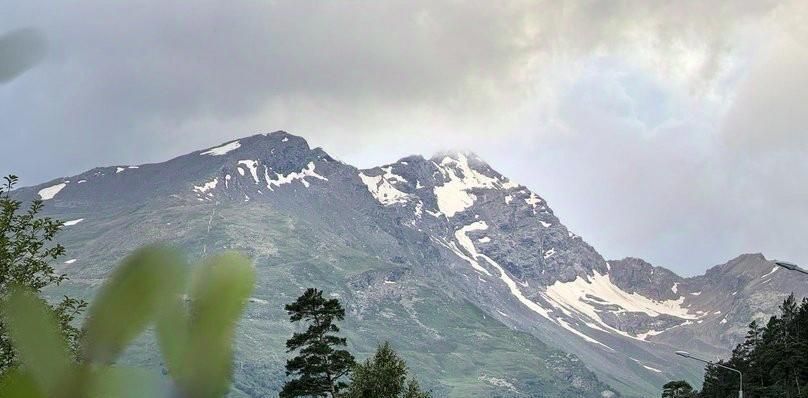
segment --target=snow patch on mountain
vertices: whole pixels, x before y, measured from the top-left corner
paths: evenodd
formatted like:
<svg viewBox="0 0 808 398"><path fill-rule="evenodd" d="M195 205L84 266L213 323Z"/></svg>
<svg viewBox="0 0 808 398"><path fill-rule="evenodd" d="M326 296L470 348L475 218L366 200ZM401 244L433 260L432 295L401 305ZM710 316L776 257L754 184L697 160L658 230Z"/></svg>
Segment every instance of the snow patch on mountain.
<svg viewBox="0 0 808 398"><path fill-rule="evenodd" d="M218 177L217 177L212 180L200 186L194 186L192 190L200 194L203 194L210 190L214 189L218 184Z"/></svg>
<svg viewBox="0 0 808 398"><path fill-rule="evenodd" d="M761 279L765 278L775 273L780 267L776 265L774 266L773 266L772 270L766 274L761 277Z"/></svg>
<svg viewBox="0 0 808 398"><path fill-rule="evenodd" d="M200 155L220 156L239 148L241 145L238 140L223 145L218 147L212 148L204 152L200 153Z"/></svg>
<svg viewBox="0 0 808 398"><path fill-rule="evenodd" d="M309 162L306 167L299 172L292 172L286 175L275 173L275 178L270 178L267 167L264 168L264 175L268 190L274 190L272 186L279 187L285 184L289 184L295 181L300 181L307 189L311 184L304 178L311 177L325 181L329 180L315 171L316 166L313 162Z"/></svg>
<svg viewBox="0 0 808 398"><path fill-rule="evenodd" d="M493 276L490 272L481 266L476 259L471 258L462 252L455 242L444 243L439 241L437 242L450 250L462 259L470 263L471 266L477 271L485 274L489 276ZM486 280L481 279L482 282Z"/></svg>
<svg viewBox="0 0 808 398"><path fill-rule="evenodd" d="M468 232L487 229L487 224L483 221L479 221L463 227L455 232L455 237L458 242L474 260L470 262L474 268L490 276L492 276L484 267L480 266L476 259L480 256L471 240L466 234Z"/></svg>
<svg viewBox="0 0 808 398"><path fill-rule="evenodd" d="M385 180L389 181L393 184L400 182L403 183L407 183L407 180L405 179L401 176L393 173L392 170L392 166L389 166L385 167L381 167L381 170L385 172L383 176Z"/></svg>
<svg viewBox="0 0 808 398"><path fill-rule="evenodd" d="M608 274L601 274L594 270L594 275L590 277L578 277L570 282L557 281L546 289L545 293L551 304L579 314L588 318L603 327L624 336L640 340L645 340L649 337L664 332L652 330L635 336L609 325L601 315L607 311L615 314L626 313L643 313L651 317L657 317L664 314L687 320L700 318L700 315L691 314L689 309L683 306L684 297L674 300L668 300L660 301L651 299L637 293L628 293L612 283ZM604 310L603 306L617 306L617 309Z"/></svg>
<svg viewBox="0 0 808 398"><path fill-rule="evenodd" d="M629 358L635 361L638 364L647 369L657 373L662 373L662 371L658 369L651 367L634 358Z"/></svg>
<svg viewBox="0 0 808 398"><path fill-rule="evenodd" d="M543 307L536 302L527 298L519 288L518 283L511 278L501 265L487 255L478 252L471 239L466 235L468 232L475 231L487 230L489 225L484 221L478 221L458 229L455 233L455 238L458 242L469 255L469 256L457 251L457 247L452 244L446 247L454 246L453 251L459 256L467 260L475 269L484 271L487 275L492 275L479 265L478 259L483 259L499 271L500 278L505 284L513 296L521 303L532 311L564 328L588 342L602 346L610 351L614 351L611 347L583 333L575 328L563 319L559 317L552 317L549 310ZM603 329L594 324L594 329L603 330ZM563 312L569 314L567 311L561 311Z"/></svg>
<svg viewBox="0 0 808 398"><path fill-rule="evenodd" d="M512 182L512 181L505 177L502 177L501 180L502 180L500 183L502 188L507 190L508 189L516 188L520 187L520 185L516 183Z"/></svg>
<svg viewBox="0 0 808 398"><path fill-rule="evenodd" d="M514 392L518 392L514 385L506 380L504 379L483 375L479 377L478 376L478 380L487 382L492 385L497 387L506 388Z"/></svg>
<svg viewBox="0 0 808 398"><path fill-rule="evenodd" d="M611 351L615 351L614 349L607 345L581 332L573 327L567 322L561 318L556 318L556 322L564 328L588 342L596 344L604 347Z"/></svg>
<svg viewBox="0 0 808 398"><path fill-rule="evenodd" d="M386 177L387 173L376 176L370 176L366 175L361 171L358 176L366 186L368 190L378 202L386 206L392 205L398 203L405 203L409 195L395 188L391 182Z"/></svg>
<svg viewBox="0 0 808 398"><path fill-rule="evenodd" d="M529 197L525 199L525 203L535 208L537 204L538 205L543 203L543 201L539 196L532 192L531 192Z"/></svg>
<svg viewBox="0 0 808 398"><path fill-rule="evenodd" d="M494 189L503 186L497 179L487 176L473 169L469 164L465 154L457 154L457 160L446 155L437 166L447 181L442 185L434 187L433 192L436 197L439 210L449 218L472 206L476 200L476 196L468 191L477 188L483 188Z"/></svg>
<svg viewBox="0 0 808 398"><path fill-rule="evenodd" d="M259 180L257 172L257 166L258 162L255 160L240 160L236 163L239 165L243 165L247 167L255 183L258 184ZM241 170L242 177L244 174Z"/></svg>
<svg viewBox="0 0 808 398"><path fill-rule="evenodd" d="M649 341L648 340L649 338L653 336L658 335L666 331L667 329L665 330L650 330L646 332L642 333L638 333L636 337L641 340Z"/></svg>
<svg viewBox="0 0 808 398"><path fill-rule="evenodd" d="M552 320L547 309L543 308L535 302L529 299L522 293L517 284L498 263L486 255L477 252L471 240L464 234L469 231L486 230L488 227L485 221L478 221L462 228L455 233L455 236L468 251L469 248L465 245L469 245L472 250L470 250L475 256L483 259L498 270L500 274L500 278L506 285L509 289L512 295L520 302L526 306L531 310L537 313L547 319ZM463 240L459 239L462 235Z"/></svg>
<svg viewBox="0 0 808 398"><path fill-rule="evenodd" d="M601 274L595 269L591 278L577 277L571 282L564 282L558 281L548 287L546 293L558 303L574 311L592 316L596 320L600 319L595 307L588 303L592 300L586 297L596 297L604 302L616 305L622 308L616 312L641 312L653 317L665 314L685 319L695 319L699 317L691 314L689 309L683 306L684 299L657 301L636 293L628 293L612 283L608 274Z"/></svg>
<svg viewBox="0 0 808 398"><path fill-rule="evenodd" d="M51 199L63 189L65 188L68 182L61 183L39 190L38 194L43 201Z"/></svg>
<svg viewBox="0 0 808 398"><path fill-rule="evenodd" d="M84 219L85 218L81 218L77 219L66 221L62 224L65 226L72 226L77 224L83 221Z"/></svg>
<svg viewBox="0 0 808 398"><path fill-rule="evenodd" d="M419 201L416 205L414 210L414 214L419 220L422 216L423 212L423 203ZM415 225L414 222L413 220L413 225Z"/></svg>

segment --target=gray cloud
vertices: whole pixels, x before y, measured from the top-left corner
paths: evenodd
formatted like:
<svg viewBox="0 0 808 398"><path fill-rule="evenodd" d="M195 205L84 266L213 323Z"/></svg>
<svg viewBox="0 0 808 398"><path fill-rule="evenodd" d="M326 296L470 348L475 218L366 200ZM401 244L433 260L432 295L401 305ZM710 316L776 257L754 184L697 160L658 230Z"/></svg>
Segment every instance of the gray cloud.
<svg viewBox="0 0 808 398"><path fill-rule="evenodd" d="M695 272L743 251L759 251L808 263L808 253L798 237L808 230L806 191L797 181L806 177L808 83L805 75L807 34L799 21L807 13L798 1L741 1L617 2L577 1L445 2L423 1L356 2L276 1L268 2L160 1L107 2L90 0L55 5L35 0L0 4L0 26L37 28L49 39L51 49L41 64L0 87L0 110L4 141L16 151L0 158L0 170L14 171L30 184L104 164L140 163L159 160L257 131L284 129L303 135L342 159L365 166L394 160L398 156L450 148L477 150L496 167L545 196L565 221L609 256L640 255L683 272Z"/></svg>

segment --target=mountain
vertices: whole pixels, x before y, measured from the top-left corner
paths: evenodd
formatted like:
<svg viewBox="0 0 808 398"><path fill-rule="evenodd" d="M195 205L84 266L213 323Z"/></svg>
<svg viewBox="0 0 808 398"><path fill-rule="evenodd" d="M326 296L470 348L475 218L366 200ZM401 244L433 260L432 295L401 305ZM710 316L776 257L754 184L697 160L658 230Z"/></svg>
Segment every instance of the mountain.
<svg viewBox="0 0 808 398"><path fill-rule="evenodd" d="M311 149L304 139L281 131L236 140L155 164L103 167L14 192L22 199L45 198L47 214L68 221L60 238L67 247L69 259L59 266L72 280L50 294L91 295L117 262L132 249L149 242L168 241L184 249L194 259L225 249L241 250L255 260L259 283L238 332L235 396L272 396L283 381L284 341L293 331L282 309L307 287L318 287L344 302L348 314L343 327L352 349L361 357L373 351L381 340L390 340L420 379L440 397L568 397L655 396L666 380L686 378L698 385L702 366L674 356L672 351L683 349L713 357L727 354L744 333L747 322L774 314L779 303L791 292L808 295L808 282L773 267L762 255L748 254L714 267L701 276L685 278L636 258L608 261L580 237L566 228L541 196L501 175L473 153L443 153L432 157L410 156L388 165L361 170L331 157L320 148ZM128 362L161 366L150 335L129 352Z"/></svg>

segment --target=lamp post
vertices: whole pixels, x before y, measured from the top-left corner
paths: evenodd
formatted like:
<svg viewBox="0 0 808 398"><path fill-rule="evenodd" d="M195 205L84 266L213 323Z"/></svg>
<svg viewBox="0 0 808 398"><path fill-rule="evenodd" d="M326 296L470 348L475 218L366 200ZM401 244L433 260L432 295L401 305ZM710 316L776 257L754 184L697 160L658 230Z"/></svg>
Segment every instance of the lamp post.
<svg viewBox="0 0 808 398"><path fill-rule="evenodd" d="M699 361L704 363L722 368L738 373L739 377L740 383L738 394L738 398L743 398L743 376L740 370L723 365L706 360L696 357L687 352L683 351L676 351L675 354L683 357Z"/></svg>
<svg viewBox="0 0 808 398"><path fill-rule="evenodd" d="M804 274L808 274L808 271L805 270L801 268L795 264L789 263L788 262L775 260L774 262L776 265L789 270L799 272Z"/></svg>

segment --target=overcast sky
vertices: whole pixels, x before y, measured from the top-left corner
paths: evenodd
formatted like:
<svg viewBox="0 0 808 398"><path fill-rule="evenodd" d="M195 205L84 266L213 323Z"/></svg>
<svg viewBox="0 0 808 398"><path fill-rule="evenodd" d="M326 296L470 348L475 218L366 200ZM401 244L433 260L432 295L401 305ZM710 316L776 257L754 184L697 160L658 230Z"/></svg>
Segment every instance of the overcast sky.
<svg viewBox="0 0 808 398"><path fill-rule="evenodd" d="M690 276L747 251L808 264L808 1L542 1L520 2L403 1L339 2L307 1L72 1L13 0L0 2L0 36L22 28L35 28L47 42L46 51L29 56L41 62L11 81L0 78L0 173L17 173L28 186L98 166L155 162L246 135L282 129L301 136L340 159L363 168L388 162L413 153L428 155L447 148L477 152L499 171L543 196L563 222L609 258L636 256Z"/></svg>

